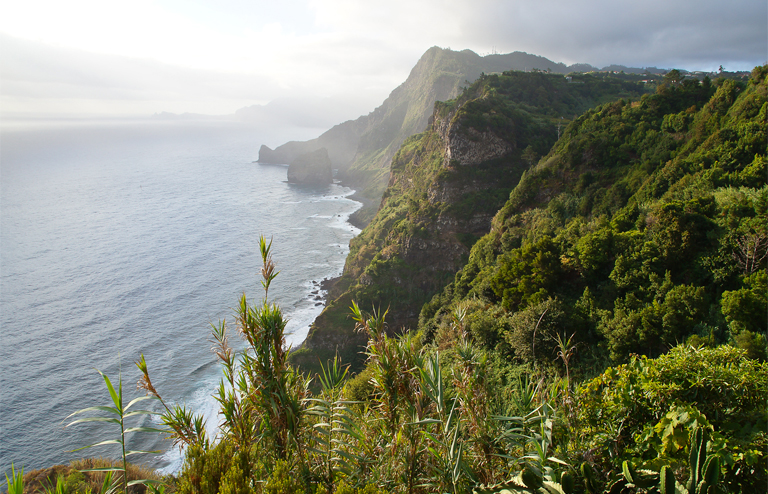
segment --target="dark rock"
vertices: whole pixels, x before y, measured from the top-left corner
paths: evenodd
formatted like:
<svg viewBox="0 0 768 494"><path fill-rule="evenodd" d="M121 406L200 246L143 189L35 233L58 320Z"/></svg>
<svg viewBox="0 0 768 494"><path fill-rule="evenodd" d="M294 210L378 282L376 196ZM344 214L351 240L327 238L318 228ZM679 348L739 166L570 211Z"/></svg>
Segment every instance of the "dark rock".
<svg viewBox="0 0 768 494"><path fill-rule="evenodd" d="M290 164L287 173L288 182L294 183L320 185L330 184L333 182L332 167L331 161L325 148L301 155Z"/></svg>

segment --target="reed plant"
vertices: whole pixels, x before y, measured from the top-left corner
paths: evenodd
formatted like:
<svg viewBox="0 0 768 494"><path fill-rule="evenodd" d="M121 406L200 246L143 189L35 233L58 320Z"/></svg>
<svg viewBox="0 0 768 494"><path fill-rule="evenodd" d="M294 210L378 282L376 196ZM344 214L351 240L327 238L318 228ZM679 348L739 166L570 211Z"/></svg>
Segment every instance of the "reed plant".
<svg viewBox="0 0 768 494"><path fill-rule="evenodd" d="M69 415L67 419L84 413L101 412L106 415L76 419L69 423L66 427L82 423L101 422L115 424L119 430L119 437L112 439L108 439L81 447L70 452L76 452L95 447L110 445L120 445L120 463L106 466L86 468L80 471L87 472L116 472L121 475L110 477L109 487L105 487L107 493L117 492L121 484L123 493L127 494L128 487L136 484L148 485L160 482L156 480L147 478L128 481L127 477L128 465L127 458L132 455L151 453L159 453L159 451L126 450L126 441L127 435L140 432L165 433L166 430L146 426L126 427L126 420L138 416L155 415L152 411L131 409L139 402L154 398L150 396L136 397L125 405L121 375L118 380L118 385L116 389L107 375L97 370L102 377L104 381L114 406L95 406L79 410Z"/></svg>
<svg viewBox="0 0 768 494"><path fill-rule="evenodd" d="M136 388L145 390L148 396L144 398L155 398L161 403L165 411L158 414L164 425L168 427L164 432L171 438L176 446L187 446L193 444L201 444L204 448L208 447L209 441L206 433L204 416L200 414L195 414L183 405L176 404L169 406L161 396L150 379L148 367L143 353L135 363L142 374Z"/></svg>

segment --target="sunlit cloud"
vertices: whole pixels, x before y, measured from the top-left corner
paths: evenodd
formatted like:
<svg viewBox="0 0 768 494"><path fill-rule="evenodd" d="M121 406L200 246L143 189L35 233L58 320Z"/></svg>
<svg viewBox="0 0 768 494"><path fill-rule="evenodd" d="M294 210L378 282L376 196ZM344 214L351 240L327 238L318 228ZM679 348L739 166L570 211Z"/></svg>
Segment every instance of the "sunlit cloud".
<svg viewBox="0 0 768 494"><path fill-rule="evenodd" d="M566 63L585 62L599 67L613 63L631 66L714 70L721 64L729 70L747 70L766 61L768 5L762 0L697 0L632 2L611 0L566 1L562 0L513 1L499 0L397 0L361 2L354 0L287 0L282 2L241 0L134 0L130 2L83 0L60 1L26 0L0 6L0 74L2 111L38 111L42 107L80 111L85 107L123 113L171 112L233 113L236 109L281 98L339 102L333 117L347 119L372 110L406 77L422 53L432 46L471 49L479 53L525 51Z"/></svg>

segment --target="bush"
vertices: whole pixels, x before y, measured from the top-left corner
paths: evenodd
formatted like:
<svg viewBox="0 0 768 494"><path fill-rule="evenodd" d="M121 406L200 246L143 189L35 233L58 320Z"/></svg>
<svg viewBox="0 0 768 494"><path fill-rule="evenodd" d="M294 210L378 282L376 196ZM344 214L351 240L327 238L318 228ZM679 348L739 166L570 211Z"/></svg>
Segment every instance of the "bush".
<svg viewBox="0 0 768 494"><path fill-rule="evenodd" d="M183 494L211 494L226 493L231 494L252 492L253 480L260 478L265 475L265 469L259 460L260 456L256 443L249 451L238 451L231 440L225 438L213 447L205 448L199 443L190 445L187 449L184 465L178 481L178 493Z"/></svg>
<svg viewBox="0 0 768 494"><path fill-rule="evenodd" d="M749 481L751 486L759 477L765 486L766 406L768 391L768 365L749 358L744 350L725 345L714 348L695 348L681 344L657 359L634 356L628 364L607 369L603 374L579 387L577 394L578 434L582 451L591 451L595 458L594 463L606 469L618 470L622 460L637 456L647 459L667 455L669 448L659 448L652 432L687 438L690 429L702 424L709 426L720 439L727 466L727 476L732 484Z"/></svg>

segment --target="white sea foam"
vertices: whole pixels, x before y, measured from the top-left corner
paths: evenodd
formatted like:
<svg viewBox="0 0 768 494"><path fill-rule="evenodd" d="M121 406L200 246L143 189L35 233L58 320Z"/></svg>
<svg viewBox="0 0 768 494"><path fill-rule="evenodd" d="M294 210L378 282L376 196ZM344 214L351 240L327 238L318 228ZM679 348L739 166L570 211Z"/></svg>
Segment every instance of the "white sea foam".
<svg viewBox="0 0 768 494"><path fill-rule="evenodd" d="M313 272L327 273L321 280L308 280L303 283L303 295L283 309L288 322L286 326L286 346L294 348L300 346L306 338L311 324L324 309L327 292L321 288L320 281L341 275L348 250L348 243L333 242L326 244L327 248L306 250L307 254L321 255L326 261L318 263L310 263ZM187 404L196 413L202 413L205 418L207 434L216 438L221 417L218 412L218 404L212 395L220 383L218 378L206 377L201 387L194 392ZM322 216L313 214L313 218L325 220L327 227L344 229L355 235L361 231L348 223L349 216L361 206L359 202L343 199L347 196L335 196L332 201L346 201L340 206L348 206L349 212ZM184 449L172 448L162 455L159 462L165 465L157 470L162 474L178 474L183 466ZM293 230L306 228L296 226ZM351 195L354 191L349 191L346 195Z"/></svg>

